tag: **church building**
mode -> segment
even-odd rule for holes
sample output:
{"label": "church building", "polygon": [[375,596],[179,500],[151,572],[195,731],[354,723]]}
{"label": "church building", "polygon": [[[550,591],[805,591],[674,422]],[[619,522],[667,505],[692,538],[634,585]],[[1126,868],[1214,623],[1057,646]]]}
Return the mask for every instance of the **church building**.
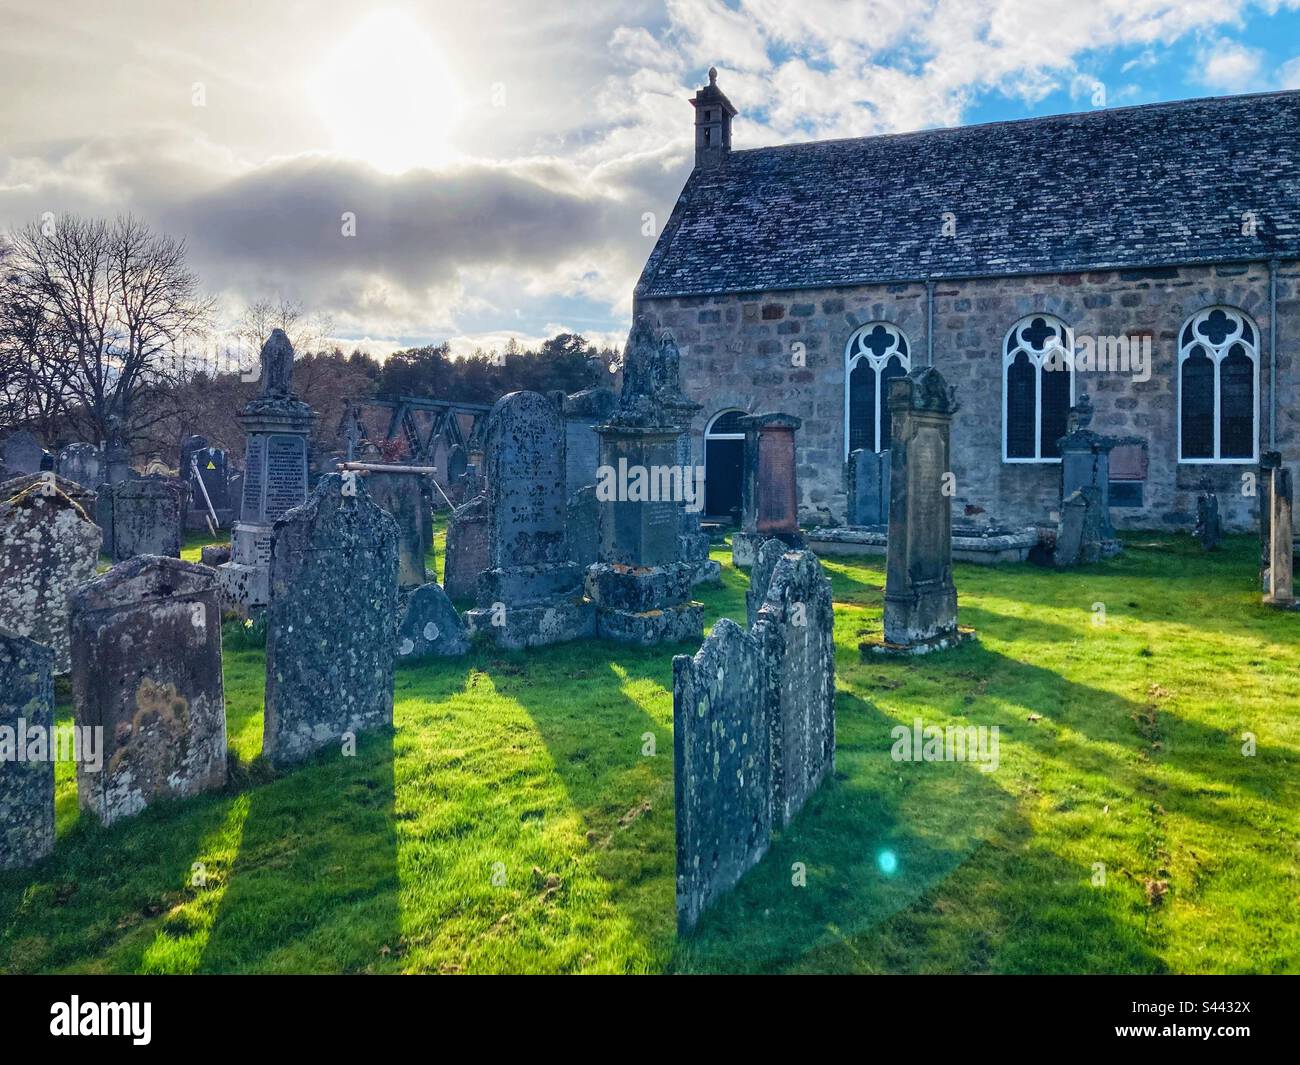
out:
{"label": "church building", "polygon": [[846,521],[845,461],[851,451],[889,448],[888,381],[913,367],[933,364],[956,389],[961,406],[952,424],[957,523],[1019,527],[1052,521],[1061,499],[1059,450],[1071,406],[1089,396],[1093,430],[1127,440],[1111,454],[1111,516],[1117,527],[1191,531],[1202,485],[1213,485],[1228,529],[1255,527],[1254,475],[1262,452],[1276,450],[1294,470],[1300,449],[1300,92],[1277,92],[1156,104],[900,134],[733,151],[731,125],[737,114],[712,72],[694,98],[695,166],[636,285],[635,310],[674,334],[681,350],[682,386],[703,408],[693,426],[696,460],[706,467],[706,514],[726,516],[740,503],[740,417],[780,410],[803,420],[796,437],[801,522],[828,525]]}

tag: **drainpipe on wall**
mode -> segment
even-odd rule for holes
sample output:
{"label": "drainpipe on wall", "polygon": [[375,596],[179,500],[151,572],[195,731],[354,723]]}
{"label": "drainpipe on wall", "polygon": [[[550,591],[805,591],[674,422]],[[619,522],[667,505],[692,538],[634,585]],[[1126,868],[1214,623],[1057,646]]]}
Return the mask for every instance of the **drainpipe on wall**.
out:
{"label": "drainpipe on wall", "polygon": [[927,364],[932,367],[934,363],[934,339],[933,335],[934,317],[934,279],[926,279],[927,314]]}
{"label": "drainpipe on wall", "polygon": [[1269,263],[1269,305],[1270,337],[1269,341],[1270,369],[1269,385],[1270,389],[1269,410],[1269,450],[1276,450],[1277,389],[1276,381],[1277,367],[1277,321],[1277,283],[1279,264],[1278,259],[1271,259]]}

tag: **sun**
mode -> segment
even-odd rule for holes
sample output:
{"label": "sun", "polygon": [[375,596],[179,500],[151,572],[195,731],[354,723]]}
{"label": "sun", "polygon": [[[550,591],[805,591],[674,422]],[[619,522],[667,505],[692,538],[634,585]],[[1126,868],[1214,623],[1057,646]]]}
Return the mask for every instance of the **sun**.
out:
{"label": "sun", "polygon": [[454,157],[451,140],[463,111],[463,96],[448,72],[445,59],[435,40],[414,20],[400,11],[381,11],[366,18],[332,52],[308,86],[331,138],[333,149],[343,155],[365,161],[385,172],[396,173],[416,167],[442,165]]}

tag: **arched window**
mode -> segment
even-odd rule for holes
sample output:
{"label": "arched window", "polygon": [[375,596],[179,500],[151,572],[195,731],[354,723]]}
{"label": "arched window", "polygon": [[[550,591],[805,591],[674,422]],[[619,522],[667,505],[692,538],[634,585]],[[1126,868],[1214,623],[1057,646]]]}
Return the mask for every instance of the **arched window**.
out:
{"label": "arched window", "polygon": [[1243,313],[1228,307],[1211,307],[1198,312],[1185,323],[1180,334],[1178,354],[1179,462],[1255,462],[1257,457],[1258,387],[1258,330]]}
{"label": "arched window", "polygon": [[890,379],[906,375],[910,368],[910,346],[905,336],[896,327],[884,322],[873,322],[859,327],[851,336],[846,346],[846,389],[845,422],[846,454],[861,449],[879,452],[890,448],[890,420],[888,414],[888,383]]}
{"label": "arched window", "polygon": [[1033,314],[1019,320],[1007,334],[1004,345],[1003,372],[1003,458],[1005,462],[1042,462],[1059,461],[1057,442],[1066,433],[1069,409],[1074,400],[1073,330],[1060,319],[1050,314]]}

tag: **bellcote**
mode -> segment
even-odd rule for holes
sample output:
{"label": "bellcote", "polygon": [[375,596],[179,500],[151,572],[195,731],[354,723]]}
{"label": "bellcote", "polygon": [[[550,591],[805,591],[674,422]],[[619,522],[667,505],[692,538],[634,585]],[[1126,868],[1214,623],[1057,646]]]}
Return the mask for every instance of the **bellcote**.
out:
{"label": "bellcote", "polygon": [[731,149],[731,120],[738,112],[717,86],[717,68],[709,68],[709,85],[698,90],[691,103],[695,110],[695,168],[702,168],[718,166],[724,162]]}

